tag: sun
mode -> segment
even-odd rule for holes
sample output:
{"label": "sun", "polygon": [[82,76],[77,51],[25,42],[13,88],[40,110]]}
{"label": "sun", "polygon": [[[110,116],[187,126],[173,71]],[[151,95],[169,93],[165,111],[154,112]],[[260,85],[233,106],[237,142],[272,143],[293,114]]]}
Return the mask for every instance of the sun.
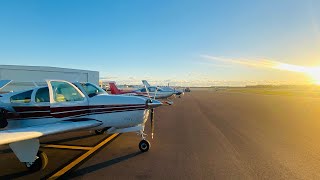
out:
{"label": "sun", "polygon": [[307,74],[309,74],[313,80],[313,81],[316,85],[320,85],[320,67],[316,67],[314,68],[310,68],[310,70],[308,70]]}
{"label": "sun", "polygon": [[307,67],[295,65],[282,63],[274,63],[277,64],[273,67],[280,70],[284,70],[288,71],[297,72],[303,73],[311,77],[313,83],[317,85],[320,85],[320,66],[314,67]]}

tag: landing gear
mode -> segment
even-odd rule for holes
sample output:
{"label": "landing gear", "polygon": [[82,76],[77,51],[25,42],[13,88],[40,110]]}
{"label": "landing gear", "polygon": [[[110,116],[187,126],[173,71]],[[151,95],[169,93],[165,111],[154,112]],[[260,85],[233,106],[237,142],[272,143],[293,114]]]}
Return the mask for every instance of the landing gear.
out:
{"label": "landing gear", "polygon": [[47,166],[48,162],[48,158],[46,154],[44,152],[40,151],[39,151],[37,155],[36,160],[33,162],[27,162],[25,163],[26,167],[30,170],[28,171],[35,172],[41,170],[42,170]]}
{"label": "landing gear", "polygon": [[102,128],[104,129],[95,130],[95,132],[97,135],[101,135],[102,134],[107,130],[110,128]]}
{"label": "landing gear", "polygon": [[147,134],[144,133],[143,130],[141,130],[137,133],[141,136],[142,139],[139,144],[139,148],[141,152],[146,152],[150,149],[151,145],[149,141],[147,140],[146,139]]}
{"label": "landing gear", "polygon": [[102,129],[98,129],[100,130],[95,130],[95,133],[98,135],[100,135],[104,133],[104,130]]}
{"label": "landing gear", "polygon": [[139,144],[139,148],[141,152],[147,152],[149,150],[150,146],[151,146],[149,141],[142,139],[144,140],[141,140]]}

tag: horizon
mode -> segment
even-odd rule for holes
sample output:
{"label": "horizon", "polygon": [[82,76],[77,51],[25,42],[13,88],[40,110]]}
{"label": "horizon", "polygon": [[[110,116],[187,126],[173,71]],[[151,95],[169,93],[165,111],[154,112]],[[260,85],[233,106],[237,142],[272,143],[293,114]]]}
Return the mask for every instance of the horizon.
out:
{"label": "horizon", "polygon": [[320,11],[319,13],[320,2],[311,0],[304,1],[294,0],[257,2],[252,0],[230,3],[223,1],[173,1],[150,2],[142,0],[138,3],[129,1],[116,2],[94,1],[43,1],[35,0],[31,1],[13,0],[0,3],[0,22],[4,28],[0,28],[0,54],[1,64],[10,65],[46,66],[99,71],[101,79],[115,81],[119,84],[135,84],[143,79],[148,79],[152,85],[165,85],[169,83],[175,86],[242,86],[263,84],[284,85],[320,84]]}

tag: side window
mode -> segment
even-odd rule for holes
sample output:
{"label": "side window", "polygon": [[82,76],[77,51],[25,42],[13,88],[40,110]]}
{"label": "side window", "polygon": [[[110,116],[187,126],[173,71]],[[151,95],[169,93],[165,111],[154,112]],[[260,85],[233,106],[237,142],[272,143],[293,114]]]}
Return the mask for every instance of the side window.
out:
{"label": "side window", "polygon": [[84,98],[74,87],[69,84],[65,82],[58,82],[52,81],[51,83],[53,91],[53,97],[56,102],[65,102],[76,101],[80,101],[84,100]]}
{"label": "side window", "polygon": [[30,90],[30,91],[23,92],[12,96],[10,99],[10,102],[13,103],[30,103],[31,101],[31,95],[33,91],[34,90]]}
{"label": "side window", "polygon": [[140,92],[146,92],[146,89],[144,88],[140,90],[142,91]]}
{"label": "side window", "polygon": [[44,87],[44,88],[37,89],[39,90],[37,91],[35,96],[35,100],[37,103],[42,102],[50,102],[49,91],[48,87]]}

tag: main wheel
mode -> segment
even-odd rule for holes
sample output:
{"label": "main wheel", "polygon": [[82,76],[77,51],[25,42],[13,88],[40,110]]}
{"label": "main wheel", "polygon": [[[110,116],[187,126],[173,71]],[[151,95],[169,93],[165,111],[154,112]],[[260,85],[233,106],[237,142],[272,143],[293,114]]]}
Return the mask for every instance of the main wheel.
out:
{"label": "main wheel", "polygon": [[97,130],[95,130],[95,132],[97,135],[101,135],[102,134],[110,128],[108,127],[104,127],[104,128]]}
{"label": "main wheel", "polygon": [[151,146],[149,141],[145,140],[141,140],[143,141],[140,141],[139,146],[140,151],[143,152],[147,152],[149,150],[150,146]]}
{"label": "main wheel", "polygon": [[100,130],[95,130],[95,133],[98,135],[100,135],[104,133],[104,129],[98,129]]}
{"label": "main wheel", "polygon": [[28,171],[35,172],[41,170],[42,170],[47,166],[48,162],[48,158],[47,156],[44,152],[40,151],[37,154],[37,159],[32,163],[26,163],[26,167],[30,170]]}

